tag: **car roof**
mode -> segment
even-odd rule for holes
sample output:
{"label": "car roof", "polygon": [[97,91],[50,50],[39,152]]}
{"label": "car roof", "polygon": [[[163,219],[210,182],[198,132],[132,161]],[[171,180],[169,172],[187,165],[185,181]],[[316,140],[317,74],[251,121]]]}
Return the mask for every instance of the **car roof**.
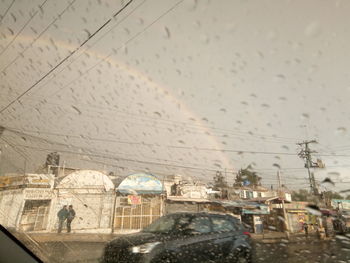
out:
{"label": "car roof", "polygon": [[223,213],[215,212],[175,212],[177,213],[168,214],[169,216],[174,215],[180,216],[183,215],[183,216],[187,215],[192,216],[202,216],[200,215],[205,216],[229,216],[233,218],[235,218],[232,215]]}

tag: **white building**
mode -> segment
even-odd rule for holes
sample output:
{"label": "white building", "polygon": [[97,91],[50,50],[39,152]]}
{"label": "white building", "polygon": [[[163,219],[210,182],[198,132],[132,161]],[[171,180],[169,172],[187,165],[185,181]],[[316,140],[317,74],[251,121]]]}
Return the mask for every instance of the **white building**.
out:
{"label": "white building", "polygon": [[58,225],[58,221],[57,212],[65,205],[72,205],[76,213],[76,216],[71,225],[72,229],[72,232],[89,232],[110,233],[111,229],[112,221],[114,200],[115,196],[114,185],[107,175],[97,171],[87,170],[79,170],[68,175],[59,181],[54,190],[54,198],[52,204],[52,208],[50,212],[50,219],[48,229],[50,231],[57,231]]}
{"label": "white building", "polygon": [[50,211],[52,206],[54,178],[52,174],[28,174],[24,175],[8,175],[0,177],[0,222],[3,226],[25,231],[43,231],[47,230]]}

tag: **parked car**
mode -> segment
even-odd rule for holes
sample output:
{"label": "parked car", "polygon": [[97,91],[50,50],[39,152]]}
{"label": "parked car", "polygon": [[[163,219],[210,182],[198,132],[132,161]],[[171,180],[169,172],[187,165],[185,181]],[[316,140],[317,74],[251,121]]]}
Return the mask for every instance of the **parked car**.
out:
{"label": "parked car", "polygon": [[223,214],[201,213],[176,213],[163,216],[144,229],[140,232],[123,236],[113,240],[107,244],[101,262],[107,262],[178,262],[252,262],[252,248],[250,234],[244,228],[238,219],[232,216]]}

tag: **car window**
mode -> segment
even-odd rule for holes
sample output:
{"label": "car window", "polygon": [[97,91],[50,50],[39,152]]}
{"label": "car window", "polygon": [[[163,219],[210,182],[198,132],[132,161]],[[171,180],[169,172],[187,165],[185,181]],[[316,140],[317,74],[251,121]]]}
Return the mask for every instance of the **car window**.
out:
{"label": "car window", "polygon": [[216,232],[227,232],[232,231],[237,229],[238,228],[234,226],[232,222],[225,218],[221,217],[212,217],[213,231]]}
{"label": "car window", "polygon": [[145,232],[152,232],[157,233],[155,232],[161,233],[170,232],[174,227],[175,221],[176,220],[172,217],[167,216],[165,217],[160,218],[147,227],[142,230]]}
{"label": "car window", "polygon": [[194,217],[191,222],[188,226],[188,230],[189,229],[195,232],[202,233],[209,233],[211,230],[211,225],[210,221],[208,217]]}

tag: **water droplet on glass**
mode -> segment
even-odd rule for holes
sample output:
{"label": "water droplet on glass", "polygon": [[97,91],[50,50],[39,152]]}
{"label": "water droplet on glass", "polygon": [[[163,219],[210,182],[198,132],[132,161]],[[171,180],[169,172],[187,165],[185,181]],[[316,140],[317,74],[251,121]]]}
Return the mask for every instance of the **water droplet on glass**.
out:
{"label": "water droplet on glass", "polygon": [[310,118],[309,114],[305,113],[303,113],[302,112],[301,119],[306,120]]}
{"label": "water droplet on glass", "polygon": [[286,80],[286,76],[283,74],[277,74],[276,76],[275,74],[274,81],[277,82],[282,82]]}
{"label": "water droplet on glass", "polygon": [[319,22],[318,21],[314,21],[310,23],[306,26],[306,27],[304,31],[305,35],[309,37],[314,37],[318,36],[321,32],[321,27]]}
{"label": "water droplet on glass", "polygon": [[289,147],[285,145],[284,145],[282,146],[281,147],[281,148],[288,151],[289,149]]}
{"label": "water droplet on glass", "polygon": [[171,36],[170,31],[168,27],[164,27],[164,38],[165,38],[169,39]]}
{"label": "water droplet on glass", "polygon": [[344,127],[339,127],[337,128],[335,133],[338,135],[345,135],[347,133],[347,129]]}

